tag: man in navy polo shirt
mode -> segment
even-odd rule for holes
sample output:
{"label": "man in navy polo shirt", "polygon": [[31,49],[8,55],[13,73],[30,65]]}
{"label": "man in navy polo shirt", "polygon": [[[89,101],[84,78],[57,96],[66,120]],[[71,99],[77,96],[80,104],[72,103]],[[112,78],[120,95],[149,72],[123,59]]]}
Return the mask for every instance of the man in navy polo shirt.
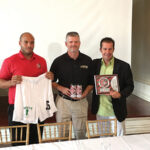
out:
{"label": "man in navy polo shirt", "polygon": [[[68,32],[66,36],[66,42],[65,42],[67,49],[67,53],[64,54],[55,59],[53,63],[52,64],[50,71],[54,72],[54,78],[53,87],[59,91],[59,93],[56,99],[56,104],[57,108],[56,117],[57,122],[59,122],[72,121],[75,135],[76,139],[81,139],[85,138],[86,128],[86,124],[88,108],[88,103],[86,98],[87,94],[93,89],[91,65],[92,61],[90,57],[84,54],[79,51],[80,43],[80,38],[78,33],[76,32]],[[80,98],[75,98],[77,97],[71,95],[72,91],[70,87],[73,83],[74,88],[79,85],[81,91],[81,86],[82,88],[82,94]]]}

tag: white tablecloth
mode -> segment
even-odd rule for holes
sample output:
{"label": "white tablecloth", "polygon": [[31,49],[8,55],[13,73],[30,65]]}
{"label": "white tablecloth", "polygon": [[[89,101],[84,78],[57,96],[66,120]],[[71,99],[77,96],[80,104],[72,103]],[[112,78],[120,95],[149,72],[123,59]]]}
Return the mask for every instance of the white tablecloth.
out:
{"label": "white tablecloth", "polygon": [[30,145],[26,146],[22,146],[5,148],[1,148],[0,150],[150,150],[150,134],[142,134],[140,135],[131,135],[119,137],[115,137],[99,138],[90,139],[82,140],[75,140],[71,141],[59,142],[47,143]]}

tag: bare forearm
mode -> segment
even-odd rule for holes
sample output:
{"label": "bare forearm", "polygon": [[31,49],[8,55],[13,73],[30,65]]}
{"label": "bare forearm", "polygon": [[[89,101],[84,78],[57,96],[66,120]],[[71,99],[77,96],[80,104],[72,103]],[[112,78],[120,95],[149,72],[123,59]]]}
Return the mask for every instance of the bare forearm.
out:
{"label": "bare forearm", "polygon": [[11,80],[8,80],[0,79],[0,88],[5,89],[6,89],[12,86],[16,86],[16,84],[20,84],[22,80],[22,77],[19,75],[15,75],[13,76],[12,76]]}
{"label": "bare forearm", "polygon": [[8,80],[0,79],[0,88],[2,89],[6,89],[12,86],[11,81],[12,80]]}
{"label": "bare forearm", "polygon": [[87,96],[90,91],[91,93],[92,88],[93,90],[93,85],[88,85],[84,91],[82,95],[84,97],[86,97]]}
{"label": "bare forearm", "polygon": [[52,84],[53,88],[68,96],[70,96],[70,89],[60,85],[58,83],[54,82]]}
{"label": "bare forearm", "polygon": [[59,83],[53,82],[52,84],[53,88],[59,91],[61,91],[61,85],[57,84]]}

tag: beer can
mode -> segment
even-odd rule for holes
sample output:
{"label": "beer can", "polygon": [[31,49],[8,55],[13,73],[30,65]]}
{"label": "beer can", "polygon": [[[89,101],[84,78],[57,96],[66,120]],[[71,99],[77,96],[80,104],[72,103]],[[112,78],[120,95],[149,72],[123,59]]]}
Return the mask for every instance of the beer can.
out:
{"label": "beer can", "polygon": [[78,98],[80,98],[82,95],[82,85],[77,85],[77,91],[76,89],[77,97]]}
{"label": "beer can", "polygon": [[70,97],[74,98],[78,96],[77,95],[76,90],[77,86],[72,84],[70,86],[70,95],[71,93]]}

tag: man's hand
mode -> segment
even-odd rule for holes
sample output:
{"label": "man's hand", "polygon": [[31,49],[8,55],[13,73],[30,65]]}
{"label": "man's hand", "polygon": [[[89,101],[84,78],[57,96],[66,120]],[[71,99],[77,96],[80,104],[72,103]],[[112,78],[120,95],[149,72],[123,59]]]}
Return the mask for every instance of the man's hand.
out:
{"label": "man's hand", "polygon": [[116,98],[116,99],[121,97],[121,94],[119,92],[115,91],[110,91],[110,96],[112,96],[112,98]]}
{"label": "man's hand", "polygon": [[93,85],[88,85],[82,94],[81,97],[77,98],[77,97],[73,99],[80,100],[86,98],[89,93],[89,91],[90,93],[93,88]]}
{"label": "man's hand", "polygon": [[54,87],[56,89],[65,95],[70,96],[70,89],[60,85],[58,83],[54,82],[52,82],[53,89]]}
{"label": "man's hand", "polygon": [[22,80],[22,76],[18,75],[14,75],[14,77],[13,75],[10,81],[11,86],[15,86],[16,84],[20,84]]}
{"label": "man's hand", "polygon": [[65,95],[69,96],[70,98],[70,89],[62,86],[59,87],[59,91],[60,91]]}
{"label": "man's hand", "polygon": [[51,72],[47,72],[46,74],[46,78],[52,80],[53,82],[54,78],[54,74]]}
{"label": "man's hand", "polygon": [[81,97],[77,97],[72,99],[80,100],[86,98],[88,94],[92,91],[93,87],[93,85],[88,85],[82,94]]}
{"label": "man's hand", "polygon": [[79,100],[84,99],[87,95],[84,94],[84,93],[80,96],[82,97],[76,97],[72,99]]}

